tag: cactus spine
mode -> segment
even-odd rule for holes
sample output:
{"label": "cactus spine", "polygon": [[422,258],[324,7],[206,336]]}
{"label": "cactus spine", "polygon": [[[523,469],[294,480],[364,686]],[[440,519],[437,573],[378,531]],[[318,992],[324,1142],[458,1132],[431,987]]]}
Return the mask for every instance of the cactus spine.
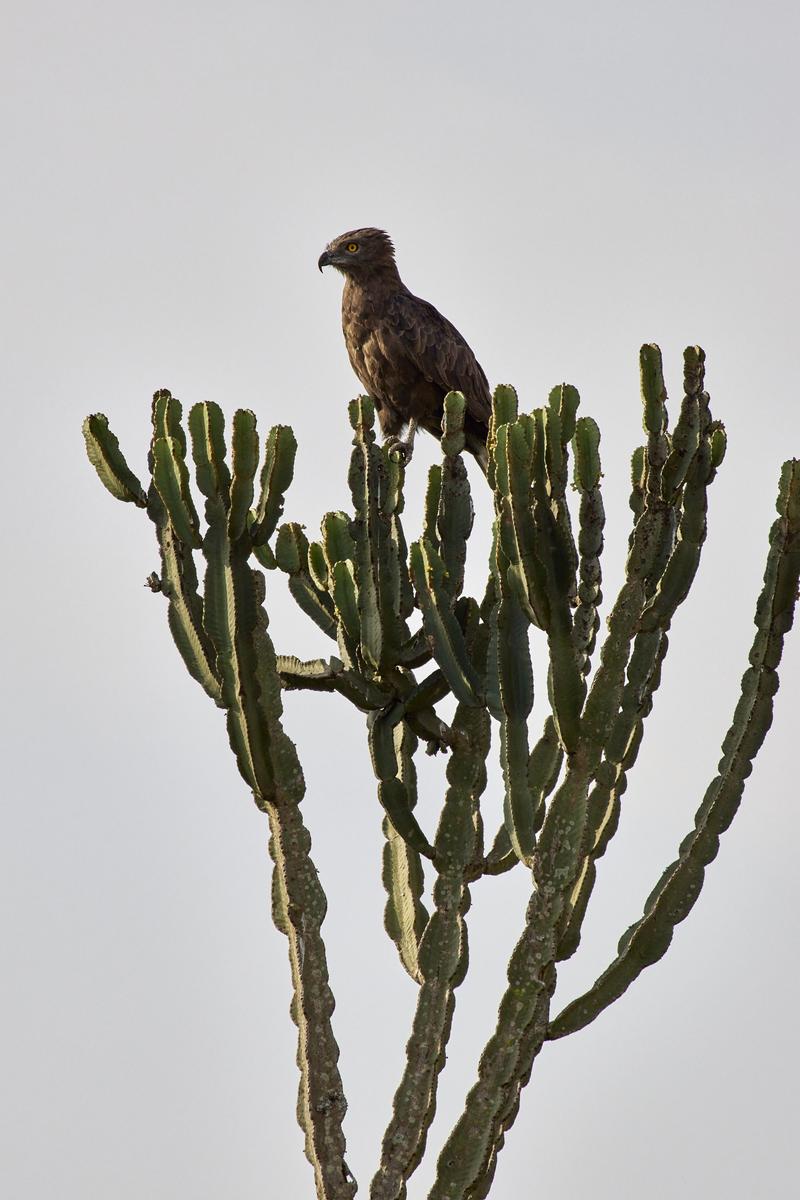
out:
{"label": "cactus spine", "polygon": [[[623,585],[610,609],[597,663],[605,521],[601,491],[600,432],[592,417],[578,416],[579,393],[567,384],[553,389],[544,408],[522,413],[513,387],[496,388],[489,431],[487,477],[495,503],[492,546],[482,601],[464,594],[466,554],[474,516],[463,452],[466,400],[453,392],[444,401],[442,463],[430,469],[421,534],[408,546],[403,526],[405,470],[399,458],[375,443],[373,403],[363,396],[350,404],[353,447],[348,476],[353,512],[326,512],[314,542],[295,521],[281,521],[298,449],[291,428],[274,426],[261,449],[254,413],[240,408],[232,418],[229,454],[222,411],[213,403],[193,405],[187,420],[196,488],[204,502],[202,520],[194,500],[182,406],[165,390],[153,398],[148,491],[129,468],[103,414],[83,423],[88,457],[111,496],[145,509],[154,526],[162,566],[147,582],[168,601],[168,623],[186,668],[226,715],[229,741],[242,776],[269,820],[274,923],[288,940],[300,1074],[298,1113],[319,1198],[345,1200],[357,1187],[347,1167],[342,1123],[346,1107],[331,1022],[333,1007],[321,930],[327,904],[301,815],[304,781],[295,748],[282,728],[282,690],[336,692],[364,714],[382,824],[386,930],[418,998],[406,1059],[370,1193],[372,1200],[404,1200],[408,1180],[425,1152],[459,987],[468,972],[466,916],[477,881],[524,865],[531,878],[531,896],[492,1034],[479,1061],[477,1080],[440,1154],[430,1200],[480,1200],[490,1193],[497,1161],[540,1048],[591,1022],[668,949],[675,927],[691,910],[771,722],[783,641],[792,624],[800,574],[800,463],[784,464],[750,661],[716,775],[675,858],[654,887],[641,916],[620,939],[617,956],[587,992],[550,1019],[558,962],[576,952],[600,861],[622,817],[622,803],[666,662],[672,623],[696,576],[707,532],[708,491],[726,454],[725,428],[711,416],[700,347],[684,352],[684,398],[670,434],[660,350],[649,344],[639,354],[645,443],[632,456],[630,506],[633,518]],[[335,643],[335,656],[311,660],[274,652],[267,622],[265,575],[252,562],[284,579],[299,608]],[[433,840],[418,823],[415,757],[422,748],[448,756],[444,800]],[[487,849],[481,807],[493,723],[503,771],[504,820]],[[531,745],[530,719],[534,699],[531,638],[547,644],[549,716]],[[438,708],[451,695],[457,704],[450,724]]]}

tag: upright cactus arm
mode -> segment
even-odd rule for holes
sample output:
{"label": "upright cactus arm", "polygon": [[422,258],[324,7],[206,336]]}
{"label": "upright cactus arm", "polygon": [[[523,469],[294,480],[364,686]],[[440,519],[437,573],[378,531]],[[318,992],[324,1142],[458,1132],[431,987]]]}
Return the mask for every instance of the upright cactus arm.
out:
{"label": "upright cactus arm", "polygon": [[414,609],[414,597],[408,566],[408,550],[401,518],[405,503],[403,491],[405,470],[397,455],[383,448],[382,453],[385,469],[381,501],[383,550],[380,563],[382,601],[386,615],[385,621],[389,629],[389,648],[393,665],[399,662],[409,637],[408,620]]}
{"label": "upright cactus arm", "polygon": [[568,1005],[549,1026],[548,1037],[554,1040],[586,1026],[627,989],[645,967],[659,960],[669,947],[676,924],[685,919],[699,896],[707,867],[717,855],[721,835],[728,828],[740,804],[746,780],[772,720],[774,696],[779,686],[777,671],[782,654],[784,637],[793,624],[800,574],[800,461],[790,459],[783,467],[777,504],[779,517],[772,527],[763,587],[755,612],[756,636],[749,656],[750,666],[743,676],[741,695],[723,745],[718,774],[711,783],[697,812],[693,830],[682,842],[677,860],[667,868],[645,904],[644,914],[621,938],[618,956],[588,992]]}
{"label": "upright cactus arm", "polygon": [[[566,451],[561,432],[559,408],[554,406],[497,427],[493,440],[498,543],[509,564],[507,578],[527,618],[547,632],[550,655],[549,691],[560,736],[569,752],[577,745],[579,716],[585,695],[583,668],[584,657],[574,646],[570,601],[574,594],[577,559],[565,496]],[[565,413],[569,428],[574,427],[573,414]]]}
{"label": "upright cactus arm", "polygon": [[[157,488],[152,483],[147,496],[138,479],[129,468],[104,414],[93,414],[84,421],[83,430],[88,456],[102,483],[115,498],[147,508],[156,530],[161,556],[161,575],[153,578],[152,589],[164,594],[169,602],[167,621],[188,671],[218,705],[221,699],[221,687],[215,668],[213,650],[202,626],[202,610],[192,549],[199,541],[197,518],[188,488],[188,480],[184,463],[185,439],[180,425],[181,406],[167,391],[156,392],[153,403],[153,447],[159,445],[171,457],[177,493],[175,507],[182,509],[175,524]],[[155,475],[157,468],[155,453],[151,450],[151,466]]]}
{"label": "upright cactus arm", "polygon": [[341,656],[348,667],[360,666],[360,621],[358,611],[358,600],[355,576],[355,544],[350,532],[351,520],[344,512],[329,512],[323,517],[321,525],[321,549],[323,564],[324,583],[314,575],[315,585],[319,588],[325,587],[333,602],[337,627],[337,640]]}
{"label": "upright cactus arm", "polygon": [[546,627],[550,659],[548,690],[559,736],[567,753],[574,751],[578,744],[580,715],[586,695],[584,672],[585,658],[577,649],[574,641],[571,603],[575,598],[578,556],[571,530],[565,497],[566,477],[566,449],[562,441],[559,412],[553,407],[534,411],[533,475],[535,551],[544,568],[544,585],[547,595],[548,621]]}
{"label": "upright cactus arm", "polygon": [[152,461],[153,482],[160,496],[176,535],[189,550],[200,547],[202,542],[199,527],[199,520],[190,491],[188,472],[185,462],[185,447],[179,437],[167,436],[154,436],[151,453]]}
{"label": "upright cactus arm", "polygon": [[[150,463],[153,478],[148,495],[148,514],[155,526],[161,560],[161,576],[158,589],[168,598],[168,625],[188,671],[218,706],[222,706],[222,689],[213,646],[203,626],[203,605],[198,592],[198,581],[192,547],[201,544],[199,521],[191,495],[185,462],[186,440],[182,422],[182,405],[168,391],[162,390],[154,394],[151,413],[153,430]],[[159,479],[159,455],[166,453],[169,459],[170,483]]]}
{"label": "upright cactus arm", "polygon": [[643,424],[648,436],[644,454],[643,501],[642,517],[635,524],[626,570],[633,573],[641,572],[643,564],[647,564],[645,584],[648,597],[652,595],[659,581],[674,544],[679,504],[670,501],[665,494],[663,475],[670,449],[670,440],[667,432],[668,420],[660,347],[647,343],[640,350],[640,376],[644,415]]}
{"label": "upright cactus arm", "polygon": [[293,478],[297,444],[293,431],[289,426],[277,425],[271,429],[266,441],[264,462],[260,478],[260,493],[258,503],[254,511],[255,524],[251,532],[255,545],[265,545],[276,529],[284,508],[284,498]]}
{"label": "upright cactus arm", "polygon": [[302,527],[298,523],[290,522],[281,526],[277,534],[275,554],[278,567],[289,576],[289,590],[299,607],[333,640],[337,640],[337,621],[333,601],[326,591],[319,589],[313,581],[309,568],[309,544]]}
{"label": "upright cactus arm", "polygon": [[385,470],[385,461],[380,449],[375,445],[374,425],[374,406],[368,398],[362,396],[350,403],[350,420],[355,433],[349,475],[349,481],[355,514],[352,530],[355,546],[355,573],[361,634],[361,652],[368,668],[378,672],[383,664],[384,648],[383,607],[379,590],[379,564],[381,552],[381,475]]}
{"label": "upright cactus arm", "polygon": [[500,543],[496,538],[494,567],[500,599],[494,610],[490,624],[492,648],[496,653],[497,687],[499,700],[500,754],[504,783],[504,819],[511,847],[518,858],[530,865],[535,843],[534,806],[529,777],[528,719],[533,706],[534,690],[528,633],[529,623],[510,578],[512,566],[505,557]]}
{"label": "upright cactus arm", "polygon": [[438,1076],[444,1064],[454,1005],[454,991],[466,973],[468,958],[465,915],[470,903],[465,873],[476,852],[478,802],[486,781],[485,761],[490,741],[489,715],[484,710],[460,704],[453,723],[460,737],[447,767],[448,786],[435,844],[438,875],[433,891],[435,909],[419,944],[418,963],[422,980],[411,1036],[408,1042],[406,1067],[395,1097],[392,1117],[384,1136],[381,1163],[370,1189],[371,1200],[405,1200],[406,1182],[424,1154],[428,1129],[435,1113]]}
{"label": "upright cactus arm", "polygon": [[466,469],[463,460],[465,398],[460,392],[449,392],[444,401],[442,448],[445,456],[441,467],[441,483],[436,525],[441,557],[446,569],[445,586],[450,595],[457,599],[463,588],[467,540],[472,528],[474,514]]}
{"label": "upright cactus arm", "polygon": [[[226,448],[224,436],[224,417],[217,404],[194,404],[190,410],[188,419],[197,483],[202,494],[209,500],[220,503],[227,514],[230,504],[230,473],[226,460]],[[170,408],[164,410],[168,428]]]}
{"label": "upright cactus arm", "polygon": [[709,411],[709,397],[703,390],[703,361],[698,347],[689,347],[685,353],[686,394],[673,442],[673,450],[665,466],[665,483],[671,476],[671,468],[682,423],[689,427],[692,454],[688,464],[678,458],[681,483],[673,487],[673,507],[680,510],[677,539],[643,616],[642,628],[645,632],[657,629],[667,630],[678,607],[687,596],[696,574],[707,532],[707,492],[724,454],[724,432],[716,450],[712,448],[712,423]]}
{"label": "upright cactus arm", "polygon": [[113,497],[121,501],[133,503],[139,507],[145,507],[148,502],[140,481],[130,469],[119,447],[118,440],[109,428],[107,417],[101,413],[96,413],[87,417],[83,424],[83,433],[88,457],[103,484]]}
{"label": "upright cactus arm", "polygon": [[452,598],[445,585],[446,568],[440,556],[430,543],[423,539],[412,544],[410,551],[411,574],[422,613],[424,625],[436,661],[454,694],[460,702],[478,706],[481,702],[481,680],[470,659],[463,633],[453,611]]}
{"label": "upright cactus arm", "polygon": [[[715,457],[711,448],[712,424],[708,409],[709,399],[703,388],[703,357],[698,347],[688,347],[685,353],[685,395],[663,476],[678,480],[669,487],[670,504],[680,513],[677,540],[658,580],[651,576],[654,591],[643,612],[641,626],[635,639],[621,705],[589,798],[587,828],[588,851],[571,900],[571,912],[559,945],[559,959],[568,958],[578,947],[582,921],[596,877],[596,861],[603,855],[618,825],[621,797],[627,786],[627,775],[637,758],[645,720],[651,711],[668,647],[667,633],[678,606],[687,595],[696,573],[707,531],[707,491],[715,476],[720,456]],[[692,455],[688,463],[683,460],[688,453]]]}
{"label": "upright cactus arm", "polygon": [[488,463],[487,474],[487,481],[492,491],[496,492],[498,488],[497,471],[497,465],[501,458],[498,454],[498,433],[502,426],[516,420],[518,415],[518,398],[515,389],[509,385],[499,385],[495,388],[492,398],[492,407],[487,436]]}
{"label": "upright cactus arm", "polygon": [[259,460],[259,442],[254,412],[241,409],[234,413],[231,443],[232,473],[230,488],[229,533],[232,542],[240,539],[248,526],[251,539],[257,527],[248,521],[254,494],[254,480]]}
{"label": "upright cactus arm", "polygon": [[[546,800],[553,790],[558,780],[564,756],[552,716],[548,716],[541,736],[531,751],[528,762],[528,783],[531,800],[533,833],[537,834],[544,818]],[[470,880],[485,875],[500,875],[511,869],[520,859],[513,847],[511,837],[505,822],[501,826],[487,855],[470,868]]]}
{"label": "upright cactus arm", "polygon": [[582,673],[588,674],[600,624],[598,609],[602,599],[601,585],[602,581],[601,559],[605,519],[601,490],[601,467],[599,451],[600,431],[593,419],[583,416],[576,421],[573,437],[574,484],[580,495],[578,549],[579,553],[577,605],[573,618],[573,641]]}
{"label": "upright cactus arm", "polygon": [[[383,882],[387,895],[384,917],[385,929],[396,946],[404,968],[415,982],[421,982],[418,957],[420,940],[428,921],[428,913],[423,902],[424,878],[422,862],[419,852],[397,832],[387,816],[383,823],[385,842],[383,853]],[[407,806],[413,810],[417,800],[416,773],[413,756],[417,748],[417,738],[405,721],[399,721],[393,731],[399,778],[405,790]]]}
{"label": "upright cactus arm", "polygon": [[568,598],[571,604],[575,603],[577,587],[578,555],[573,536],[571,517],[566,495],[569,479],[569,452],[576,430],[576,417],[580,399],[577,389],[570,385],[563,384],[551,391],[543,416],[546,434],[545,447],[545,457],[549,497],[560,535],[559,539],[565,559],[563,567],[568,583]]}
{"label": "upright cactus arm", "polygon": [[495,483],[495,506],[497,514],[495,533],[501,548],[510,565],[509,577],[529,620],[540,628],[547,629],[550,623],[546,576],[538,545],[532,505],[533,446],[535,431],[533,418],[523,414],[516,421],[499,426],[493,438],[493,464]]}

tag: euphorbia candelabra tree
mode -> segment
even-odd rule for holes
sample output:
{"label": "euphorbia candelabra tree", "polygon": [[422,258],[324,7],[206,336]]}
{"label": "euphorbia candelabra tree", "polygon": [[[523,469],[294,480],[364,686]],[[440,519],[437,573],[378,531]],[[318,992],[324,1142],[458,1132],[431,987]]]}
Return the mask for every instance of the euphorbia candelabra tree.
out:
{"label": "euphorbia candelabra tree", "polygon": [[[490,1192],[496,1162],[540,1048],[587,1025],[668,949],[674,928],[692,908],[769,726],[784,635],[791,628],[800,572],[800,462],[784,463],[750,659],[717,771],[677,856],[657,882],[640,917],[621,938],[617,956],[587,993],[550,1015],[559,962],[576,951],[599,860],[618,826],[621,801],[661,676],[671,620],[694,580],[706,534],[707,491],[725,454],[725,429],[711,417],[700,348],[685,351],[685,392],[674,430],[669,433],[660,351],[648,344],[640,356],[646,442],[633,455],[631,505],[634,516],[623,585],[610,611],[596,666],[604,521],[598,429],[591,417],[577,417],[578,393],[569,385],[554,389],[545,407],[521,414],[512,388],[496,389],[488,448],[495,517],[487,583],[481,600],[463,594],[464,564],[474,514],[462,454],[464,398],[452,392],[445,401],[441,465],[430,469],[422,534],[408,549],[402,524],[404,465],[375,442],[372,403],[363,396],[349,406],[355,441],[348,475],[354,512],[327,512],[318,541],[309,542],[298,523],[279,524],[297,447],[291,429],[276,425],[267,437],[256,501],[259,443],[253,412],[234,412],[228,457],[222,412],[215,404],[196,404],[187,416],[197,488],[206,501],[203,525],[192,497],[180,403],[164,390],[154,396],[149,490],[130,472],[104,415],[90,416],[83,427],[90,459],[111,495],[145,508],[158,536],[162,569],[147,582],[168,601],[168,622],[188,671],[224,711],[238,768],[270,822],[275,924],[288,939],[301,1076],[298,1111],[319,1197],[334,1200],[355,1195],[357,1185],[345,1162],[342,1123],[346,1106],[331,1023],[333,1003],[321,930],[327,902],[310,855],[311,842],[300,812],[305,785],[294,745],[282,729],[282,688],[336,692],[367,715],[367,740],[384,815],[385,927],[419,993],[405,1064],[370,1193],[373,1200],[399,1200],[424,1152],[459,987],[469,969],[465,918],[476,881],[518,867],[531,873],[531,900],[511,959],[497,1023],[480,1059],[477,1081],[441,1153],[430,1200],[479,1200]],[[284,573],[298,606],[335,642],[335,655],[311,661],[275,654],[267,627],[265,575],[255,564]],[[417,822],[415,756],[421,746],[448,754],[447,788],[434,837]],[[493,728],[498,739],[505,791],[504,821],[488,843],[480,807]],[[549,715],[538,738],[530,739],[534,684],[529,645],[532,626],[547,642]],[[436,709],[451,692],[458,704],[449,724]],[[568,501],[569,474],[578,499],[577,537]],[[194,552],[206,559],[201,590]]]}

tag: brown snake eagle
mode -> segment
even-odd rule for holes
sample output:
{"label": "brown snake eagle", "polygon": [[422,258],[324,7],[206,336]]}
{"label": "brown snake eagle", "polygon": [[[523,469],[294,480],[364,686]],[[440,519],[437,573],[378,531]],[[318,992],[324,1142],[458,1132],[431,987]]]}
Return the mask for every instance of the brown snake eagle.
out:
{"label": "brown snake eagle", "polygon": [[[342,327],[352,369],[375,403],[380,426],[387,444],[401,450],[407,463],[411,458],[418,425],[440,439],[444,397],[450,389],[462,392],[466,398],[465,444],[485,472],[487,464],[486,440],[491,409],[491,395],[487,379],[471,348],[455,327],[431,304],[413,295],[401,280],[396,264],[394,248],[388,233],[372,227],[347,232],[330,242],[318,260],[319,270],[332,265],[345,276],[342,304]],[[406,426],[406,439],[399,437]]]}

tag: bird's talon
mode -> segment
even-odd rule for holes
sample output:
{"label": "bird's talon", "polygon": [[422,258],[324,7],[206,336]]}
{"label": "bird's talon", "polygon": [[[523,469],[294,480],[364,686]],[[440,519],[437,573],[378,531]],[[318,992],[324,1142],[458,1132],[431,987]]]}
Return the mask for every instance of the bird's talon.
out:
{"label": "bird's talon", "polygon": [[410,462],[413,455],[413,444],[396,437],[391,437],[386,440],[384,444],[389,454],[393,456],[396,451],[400,462],[405,466]]}

